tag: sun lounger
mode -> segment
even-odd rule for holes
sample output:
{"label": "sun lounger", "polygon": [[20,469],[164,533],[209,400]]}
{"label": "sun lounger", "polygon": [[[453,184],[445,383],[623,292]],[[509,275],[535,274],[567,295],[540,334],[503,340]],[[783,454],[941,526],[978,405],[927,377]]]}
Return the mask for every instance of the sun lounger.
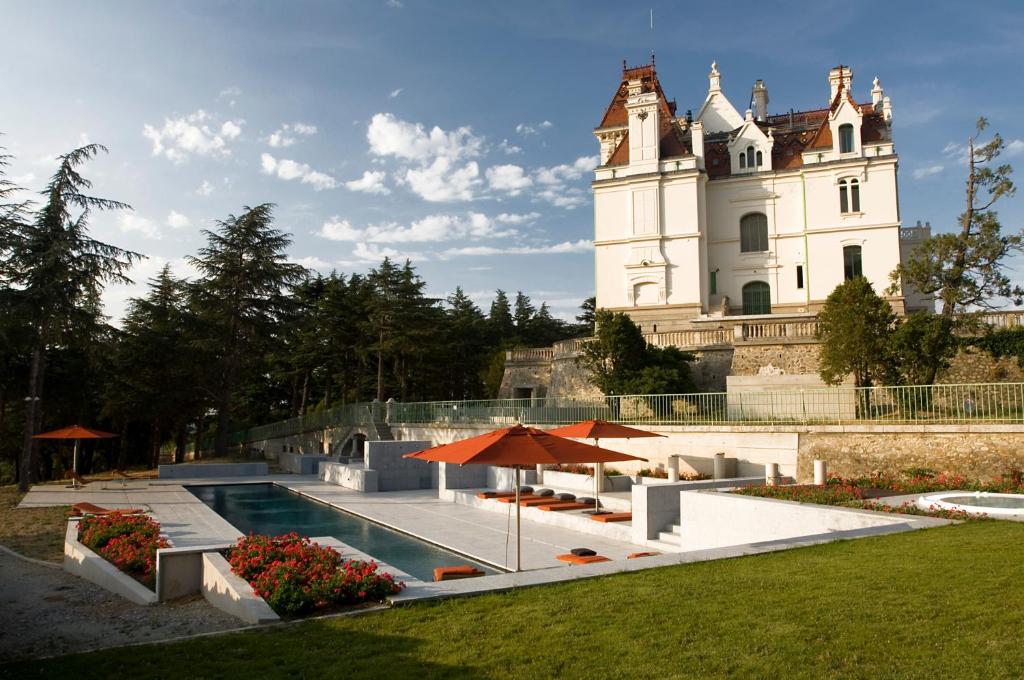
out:
{"label": "sun lounger", "polygon": [[628,521],[631,521],[632,516],[631,512],[623,512],[619,513],[608,513],[591,515],[591,519],[598,522],[604,523]]}
{"label": "sun lounger", "polygon": [[591,504],[572,502],[557,502],[549,505],[544,505],[538,506],[541,511],[567,511],[572,510],[593,509],[595,504]]}
{"label": "sun lounger", "polygon": [[570,553],[556,556],[557,560],[573,565],[587,564],[611,561],[611,559],[600,555],[580,556],[574,555]]}
{"label": "sun lounger", "polygon": [[565,502],[549,496],[547,497],[541,497],[522,499],[520,503],[520,507],[534,507],[561,503]]}
{"label": "sun lounger", "polygon": [[510,497],[515,497],[515,491],[485,491],[483,492],[478,492],[475,496],[479,499],[492,499]]}
{"label": "sun lounger", "polygon": [[476,577],[484,576],[486,573],[470,565],[456,565],[458,566],[438,567],[433,570],[434,580],[436,582]]}
{"label": "sun lounger", "polygon": [[661,554],[658,552],[634,552],[627,555],[627,559],[635,559],[637,558],[654,556]]}
{"label": "sun lounger", "polygon": [[87,502],[81,502],[72,506],[73,513],[80,515],[107,515],[115,513],[132,514],[140,514],[146,512],[142,509],[138,508],[118,508],[112,509],[103,507]]}

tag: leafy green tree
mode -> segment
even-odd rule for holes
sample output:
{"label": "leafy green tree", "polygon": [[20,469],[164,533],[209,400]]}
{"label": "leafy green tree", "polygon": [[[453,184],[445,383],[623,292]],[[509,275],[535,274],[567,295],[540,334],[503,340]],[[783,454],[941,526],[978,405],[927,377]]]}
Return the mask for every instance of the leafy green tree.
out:
{"label": "leafy green tree", "polygon": [[695,391],[691,377],[689,364],[694,358],[692,354],[673,348],[659,348],[648,345],[640,329],[626,314],[599,309],[596,313],[597,332],[594,340],[584,344],[577,363],[591,373],[594,384],[606,395],[619,394],[672,394],[687,393]]}
{"label": "leafy green tree", "polygon": [[288,291],[304,274],[305,268],[288,261],[286,251],[292,240],[273,225],[273,204],[261,204],[217,222],[216,231],[202,230],[208,243],[188,260],[202,275],[195,288],[197,309],[206,334],[198,345],[214,357],[216,405],[218,417],[215,444],[215,455],[226,456],[236,390],[258,376],[266,352],[273,341],[275,332],[290,303]]}
{"label": "leafy green tree", "polygon": [[949,319],[971,307],[994,308],[1002,299],[1009,298],[1019,305],[1024,301],[1024,289],[1012,283],[1003,266],[1007,257],[1024,250],[1024,234],[1004,234],[996,212],[991,208],[1002,198],[1011,196],[1016,192],[1011,178],[1012,168],[1009,164],[994,165],[1006,145],[998,133],[987,142],[981,144],[980,137],[988,124],[984,117],[977,121],[975,134],[968,138],[966,152],[967,169],[966,194],[966,208],[959,218],[959,230],[955,233],[936,234],[915,249],[908,261],[899,265],[892,273],[888,294],[899,294],[901,281],[924,294],[933,296],[942,303],[941,313]]}
{"label": "leafy green tree", "polygon": [[448,388],[446,397],[450,399],[472,399],[479,398],[483,391],[481,376],[487,359],[486,319],[481,311],[464,292],[460,286],[447,299],[446,322],[445,326],[447,338],[443,348],[437,348],[446,355],[447,380]]}
{"label": "leafy green tree", "polygon": [[890,305],[875,293],[869,281],[863,277],[856,277],[841,284],[829,295],[818,316],[818,338],[820,342],[819,374],[827,384],[838,385],[852,372],[857,387],[867,387],[891,374],[891,362],[889,340],[896,318]]}
{"label": "leafy green tree", "polygon": [[595,330],[596,296],[591,296],[583,301],[580,306],[581,313],[575,317],[580,325],[585,327],[587,333],[591,333]]}
{"label": "leafy green tree", "polygon": [[906,385],[928,385],[933,384],[939,371],[949,366],[949,361],[956,352],[958,344],[953,333],[953,322],[948,316],[921,312],[917,312],[900,321],[892,332],[889,341],[889,354],[895,373],[894,380]]}
{"label": "leafy green tree", "polygon": [[31,212],[28,219],[8,225],[7,244],[2,271],[6,284],[19,290],[19,298],[29,318],[27,341],[31,349],[28,381],[25,435],[21,461],[20,486],[26,490],[36,471],[37,446],[32,437],[38,430],[42,413],[39,404],[43,392],[47,353],[53,347],[81,340],[96,330],[100,295],[106,283],[131,283],[125,273],[141,255],[92,239],[88,231],[89,219],[95,211],[129,209],[127,204],[86,194],[92,185],[77,169],[106,148],[97,144],[89,144],[59,157],[59,166],[42,192],[43,204]]}
{"label": "leafy green tree", "polygon": [[521,341],[525,341],[529,336],[530,326],[537,312],[537,311],[530,298],[521,291],[517,291],[514,306],[513,317],[515,328],[515,333]]}

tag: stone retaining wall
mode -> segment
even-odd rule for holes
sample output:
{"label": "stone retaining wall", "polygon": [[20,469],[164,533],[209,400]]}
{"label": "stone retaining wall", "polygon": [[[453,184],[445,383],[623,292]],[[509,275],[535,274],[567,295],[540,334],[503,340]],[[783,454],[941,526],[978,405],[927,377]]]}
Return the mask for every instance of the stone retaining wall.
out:
{"label": "stone retaining wall", "polygon": [[976,479],[994,479],[1010,469],[1024,469],[1024,429],[1020,426],[994,426],[973,427],[931,426],[927,432],[921,427],[909,427],[896,431],[866,433],[842,432],[808,432],[800,434],[797,455],[797,477],[800,482],[813,481],[813,459],[827,460],[829,472],[846,477],[860,476],[877,473],[894,474],[913,468],[926,468]]}

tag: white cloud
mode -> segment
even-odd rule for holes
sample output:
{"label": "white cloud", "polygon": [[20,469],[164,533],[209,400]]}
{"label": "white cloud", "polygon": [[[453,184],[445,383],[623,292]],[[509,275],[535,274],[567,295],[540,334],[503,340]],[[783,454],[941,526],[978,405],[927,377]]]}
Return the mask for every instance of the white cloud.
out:
{"label": "white cloud", "polygon": [[913,179],[922,179],[939,174],[944,171],[944,166],[940,164],[933,164],[935,165],[926,166],[914,169],[912,173]]}
{"label": "white cloud", "polygon": [[573,242],[569,241],[551,245],[506,247],[475,246],[447,249],[440,254],[440,259],[446,259],[463,256],[523,255],[558,254],[590,252],[593,248],[592,242],[587,240],[581,240]]}
{"label": "white cloud", "polygon": [[398,97],[402,92],[404,88],[396,88],[389,93],[389,98],[393,99]]}
{"label": "white cloud", "polygon": [[11,182],[20,187],[25,187],[35,181],[36,175],[31,172],[19,176],[11,177]]}
{"label": "white cloud", "polygon": [[484,139],[473,134],[471,128],[464,126],[448,132],[436,126],[427,132],[422,124],[403,121],[388,113],[377,113],[372,118],[367,131],[367,136],[371,154],[382,157],[392,156],[399,159],[428,163],[433,159],[441,157],[453,160],[478,156],[482,149]]}
{"label": "white cloud", "polygon": [[507,139],[503,139],[498,145],[498,149],[509,155],[513,155],[518,154],[522,152],[522,148],[511,143]]}
{"label": "white cloud", "polygon": [[356,244],[352,255],[363,262],[380,262],[386,257],[401,262],[407,259],[417,261],[426,261],[430,259],[426,254],[419,252],[407,252],[399,251],[393,248],[371,245],[361,242]]}
{"label": "white cloud", "polygon": [[160,240],[162,237],[160,230],[152,220],[132,213],[121,213],[118,217],[118,225],[122,233],[137,233],[148,239]]}
{"label": "white cloud", "polygon": [[491,190],[507,192],[510,196],[518,196],[522,190],[533,185],[532,179],[524,174],[523,168],[517,165],[508,164],[491,167],[487,169],[486,176]]}
{"label": "white cloud", "polygon": [[295,264],[298,264],[308,269],[312,269],[322,271],[329,271],[335,268],[335,264],[326,261],[316,256],[308,256],[301,258],[289,258],[289,261]]}
{"label": "white cloud", "polygon": [[318,129],[316,126],[298,122],[291,124],[283,124],[266,138],[269,145],[274,148],[283,148],[293,145],[297,140],[294,135],[310,136],[317,133]]}
{"label": "white cloud", "polygon": [[418,169],[408,169],[404,176],[404,180],[414,192],[428,202],[470,201],[474,196],[474,189],[483,182],[479,178],[479,169],[476,162],[472,161],[458,168],[448,157],[437,157],[431,165]]}
{"label": "white cloud", "polygon": [[507,219],[491,218],[481,213],[469,212],[464,215],[436,214],[412,222],[407,226],[395,223],[372,224],[362,228],[356,227],[346,220],[335,217],[323,224],[318,234],[322,237],[331,240],[382,243],[437,242],[461,240],[477,240],[487,238],[503,238],[512,236],[518,233],[513,229],[501,228],[497,225],[510,223]]}
{"label": "white cloud", "polygon": [[553,127],[553,123],[547,120],[545,120],[538,124],[531,124],[521,123],[516,125],[515,130],[517,133],[523,136],[531,136],[536,135],[543,131]]}
{"label": "white cloud", "polygon": [[237,86],[228,86],[220,91],[218,95],[218,99],[239,97],[242,93],[242,90]]}
{"label": "white cloud", "polygon": [[594,171],[598,165],[600,159],[596,155],[577,158],[572,164],[564,164],[535,170],[535,178],[540,184],[557,185],[567,181],[581,179],[585,173]]}
{"label": "white cloud", "polygon": [[317,191],[336,188],[339,184],[335,178],[325,173],[314,170],[306,164],[287,159],[276,159],[268,153],[262,153],[261,158],[261,168],[263,173],[274,176],[286,181],[298,180],[302,183],[311,185]]}
{"label": "white cloud", "polygon": [[105,287],[102,297],[105,313],[111,316],[113,322],[118,325],[127,311],[129,299],[146,296],[148,290],[148,281],[157,276],[165,265],[169,265],[174,275],[179,278],[197,278],[198,273],[185,257],[170,259],[154,255],[142,259],[134,263],[128,274],[133,282],[129,284],[112,284]]}
{"label": "white cloud", "polygon": [[387,195],[391,191],[385,186],[384,181],[387,174],[383,171],[365,171],[360,179],[345,182],[345,185],[348,190],[372,194]]}
{"label": "white cloud", "polygon": [[214,187],[208,180],[204,180],[200,186],[195,192],[198,195],[206,197],[210,196],[214,191]]}
{"label": "white cloud", "polygon": [[404,3],[399,0],[387,0],[386,4],[390,7],[394,8],[399,9],[404,7]]}
{"label": "white cloud", "polygon": [[539,212],[531,212],[526,214],[502,213],[494,217],[495,221],[502,224],[519,224],[528,223],[534,221],[541,216]]}
{"label": "white cloud", "polygon": [[1018,138],[1011,140],[1006,144],[1005,151],[1006,155],[1012,157],[1024,154],[1024,140]]}
{"label": "white cloud", "polygon": [[226,120],[218,126],[214,123],[210,114],[201,109],[191,114],[178,118],[166,118],[163,127],[159,128],[146,124],[143,128],[143,135],[151,141],[153,146],[152,152],[154,156],[162,155],[175,163],[182,163],[191,155],[215,157],[222,157],[230,155],[228,142],[239,137],[244,120]]}
{"label": "white cloud", "polygon": [[175,210],[171,210],[166,219],[166,224],[173,229],[182,229],[191,226],[191,220],[186,215],[179,213]]}

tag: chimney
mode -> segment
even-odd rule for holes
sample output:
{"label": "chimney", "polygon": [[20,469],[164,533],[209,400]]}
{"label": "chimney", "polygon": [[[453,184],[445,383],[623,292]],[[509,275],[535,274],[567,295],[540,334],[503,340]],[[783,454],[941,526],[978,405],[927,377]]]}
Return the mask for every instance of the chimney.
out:
{"label": "chimney", "polygon": [[720,75],[717,66],[717,62],[713,61],[711,65],[711,70],[709,73],[709,94],[713,92],[718,92],[721,90]]}
{"label": "chimney", "polygon": [[752,91],[752,100],[754,112],[757,120],[762,122],[766,119],[768,111],[767,107],[769,99],[767,89],[763,80],[759,79],[755,82]]}
{"label": "chimney", "polygon": [[839,89],[840,83],[842,83],[844,90],[849,91],[852,84],[852,70],[848,67],[840,65],[830,70],[829,76],[830,89],[829,104],[834,100]]}

